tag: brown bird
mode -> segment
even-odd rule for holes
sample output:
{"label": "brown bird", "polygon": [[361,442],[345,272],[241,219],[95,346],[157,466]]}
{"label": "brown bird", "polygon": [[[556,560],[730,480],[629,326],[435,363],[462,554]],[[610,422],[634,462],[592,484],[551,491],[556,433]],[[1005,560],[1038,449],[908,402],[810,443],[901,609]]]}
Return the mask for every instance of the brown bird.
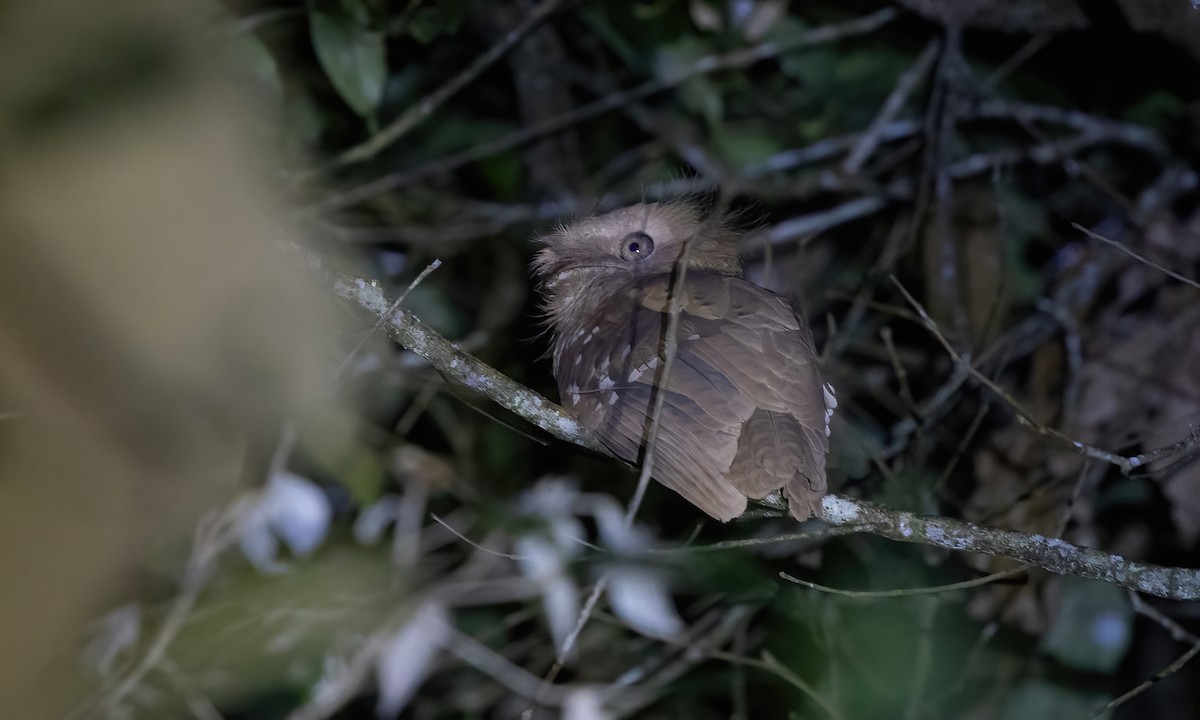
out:
{"label": "brown bird", "polygon": [[[820,502],[826,491],[825,457],[828,450],[829,420],[837,404],[832,388],[822,382],[810,329],[785,299],[742,279],[735,233],[719,223],[704,222],[691,204],[641,204],[583,220],[540,239],[546,246],[534,260],[534,270],[543,282],[547,320],[554,333],[553,368],[563,402],[619,458],[636,463],[645,449],[656,391],[665,392],[652,469],[653,477],[713,517],[725,522],[745,512],[747,497],[757,499],[782,489],[797,520],[820,515]],[[665,336],[674,290],[672,275],[689,245],[681,296],[676,353],[667,379],[662,376],[666,354]]]}

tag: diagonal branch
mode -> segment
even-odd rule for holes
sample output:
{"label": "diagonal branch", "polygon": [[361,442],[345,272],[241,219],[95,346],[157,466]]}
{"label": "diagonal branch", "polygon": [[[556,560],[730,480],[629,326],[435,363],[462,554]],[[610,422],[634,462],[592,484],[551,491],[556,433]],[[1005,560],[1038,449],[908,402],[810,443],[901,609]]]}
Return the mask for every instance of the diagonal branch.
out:
{"label": "diagonal branch", "polygon": [[[1140,562],[1041,535],[977,525],[940,516],[922,516],[831,493],[822,502],[825,522],[902,542],[916,543],[958,551],[1007,557],[1051,572],[1100,580],[1167,599],[1200,600],[1200,569],[1169,567]],[[560,439],[608,455],[596,436],[578,423],[567,411],[466,353],[419,321],[411,312],[395,308],[377,285],[360,278],[341,278],[334,283],[334,293],[374,314],[390,337],[434,366],[437,370],[490,399]]]}

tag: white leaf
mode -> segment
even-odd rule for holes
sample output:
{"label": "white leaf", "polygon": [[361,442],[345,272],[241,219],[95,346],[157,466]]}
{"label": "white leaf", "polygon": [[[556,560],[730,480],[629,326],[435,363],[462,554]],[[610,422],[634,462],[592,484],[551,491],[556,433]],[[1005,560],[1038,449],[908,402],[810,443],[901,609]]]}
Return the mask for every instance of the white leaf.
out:
{"label": "white leaf", "polygon": [[396,521],[400,505],[400,497],[395,495],[386,495],[374,503],[361,510],[353,526],[353,535],[356,541],[363,545],[373,545],[379,541],[389,525]]}
{"label": "white leaf", "polygon": [[569,478],[557,476],[549,476],[544,478],[523,494],[518,507],[524,513],[535,516],[548,523],[550,531],[563,556],[574,557],[581,549],[579,539],[585,536],[584,527],[574,515],[574,508],[581,495],[576,485]]}
{"label": "white leaf", "polygon": [[515,547],[519,557],[518,564],[523,574],[538,585],[542,595],[543,608],[546,615],[546,620],[556,647],[562,647],[567,637],[573,628],[580,611],[579,591],[575,583],[565,572],[565,561],[558,547],[544,538],[537,536],[525,536],[517,540]]}
{"label": "white leaf", "polygon": [[714,8],[703,0],[693,0],[689,5],[689,15],[697,28],[704,31],[715,32],[723,30],[724,20],[720,11]]}
{"label": "white leaf", "polygon": [[585,687],[572,690],[564,697],[562,720],[610,720],[613,716],[603,709],[600,693],[596,689],[589,687]]}
{"label": "white leaf", "polygon": [[279,572],[285,567],[277,561],[278,547],[277,538],[282,539],[294,555],[307,556],[321,543],[328,531],[332,510],[325,495],[319,487],[305,478],[290,472],[282,472],[270,478],[264,491],[248,509],[242,519],[239,541],[242,550],[251,563],[263,572]]}
{"label": "white leaf", "polygon": [[758,42],[787,15],[787,0],[763,0],[754,5],[741,21],[737,23],[741,28],[743,37],[750,42]]}
{"label": "white leaf", "polygon": [[450,627],[450,619],[444,607],[434,602],[427,602],[415,611],[403,628],[386,640],[377,660],[376,673],[379,695],[376,711],[377,716],[381,718],[395,717],[403,710],[430,671],[434,659]]}
{"label": "white leaf", "polygon": [[260,500],[243,517],[240,529],[239,545],[246,558],[260,571],[266,573],[282,572],[286,567],[275,559],[278,553],[278,542],[270,526],[269,518]]}
{"label": "white leaf", "polygon": [[294,554],[302,556],[310,554],[322,541],[327,533],[332,513],[327,497],[318,486],[305,478],[289,472],[281,472],[270,479],[264,503],[273,530],[288,546]]}
{"label": "white leaf", "polygon": [[626,554],[634,554],[651,548],[653,539],[649,532],[636,526],[626,525],[623,512],[618,503],[610,497],[605,496],[594,501],[593,512],[601,538],[606,546],[616,552]]}
{"label": "white leaf", "polygon": [[677,638],[686,627],[676,611],[664,579],[661,574],[649,568],[630,566],[621,566],[612,570],[609,577],[608,600],[615,614],[632,627],[636,631],[651,638],[666,639]]}

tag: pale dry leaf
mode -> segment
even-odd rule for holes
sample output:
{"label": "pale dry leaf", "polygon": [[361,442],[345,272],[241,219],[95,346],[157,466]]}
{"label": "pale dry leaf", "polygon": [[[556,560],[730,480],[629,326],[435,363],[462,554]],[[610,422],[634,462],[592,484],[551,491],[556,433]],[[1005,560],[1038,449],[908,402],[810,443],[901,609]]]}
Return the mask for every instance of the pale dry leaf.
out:
{"label": "pale dry leaf", "polygon": [[378,543],[386,531],[388,526],[396,522],[401,502],[400,497],[389,493],[375,502],[361,510],[353,525],[353,535],[356,541],[360,544],[369,546]]}
{"label": "pale dry leaf", "polygon": [[788,0],[762,0],[755,3],[740,24],[741,32],[744,39],[749,42],[757,42],[763,39],[787,14]]}
{"label": "pale dry leaf", "polygon": [[276,561],[277,539],[282,540],[295,556],[308,556],[318,547],[327,534],[332,514],[328,499],[318,486],[304,477],[285,471],[271,477],[265,490],[249,508],[241,523],[239,543],[246,557],[259,569],[266,572],[279,572],[285,567]]}
{"label": "pale dry leaf", "polygon": [[614,717],[603,706],[601,693],[595,688],[589,687],[582,687],[568,692],[564,700],[562,716],[563,720],[609,720]]}
{"label": "pale dry leaf", "polygon": [[693,0],[689,5],[689,14],[696,27],[700,30],[708,32],[718,32],[724,29],[724,20],[720,11],[704,0]]}
{"label": "pale dry leaf", "polygon": [[579,589],[566,572],[566,559],[563,555],[562,548],[543,536],[530,535],[518,538],[514,548],[518,556],[518,564],[523,574],[538,586],[542,596],[543,608],[555,647],[561,647],[574,626],[580,610]]}
{"label": "pale dry leaf", "polygon": [[685,626],[675,608],[664,576],[654,569],[640,566],[620,566],[610,571],[607,594],[609,603],[615,614],[641,635],[658,639],[675,639],[682,633]]}
{"label": "pale dry leaf", "polygon": [[379,694],[375,715],[381,718],[391,718],[399,714],[411,699],[432,668],[433,662],[451,627],[451,619],[445,608],[439,603],[430,601],[418,608],[403,627],[384,643],[376,663],[376,676]]}

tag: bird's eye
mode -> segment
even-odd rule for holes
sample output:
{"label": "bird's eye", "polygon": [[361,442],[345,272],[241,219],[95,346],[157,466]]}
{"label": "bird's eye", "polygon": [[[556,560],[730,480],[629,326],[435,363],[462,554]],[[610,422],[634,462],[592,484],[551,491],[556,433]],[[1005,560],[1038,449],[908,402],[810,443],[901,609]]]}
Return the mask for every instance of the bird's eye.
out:
{"label": "bird's eye", "polygon": [[627,261],[634,261],[646,259],[654,252],[654,240],[647,234],[640,231],[636,231],[624,237],[621,248],[621,257]]}

